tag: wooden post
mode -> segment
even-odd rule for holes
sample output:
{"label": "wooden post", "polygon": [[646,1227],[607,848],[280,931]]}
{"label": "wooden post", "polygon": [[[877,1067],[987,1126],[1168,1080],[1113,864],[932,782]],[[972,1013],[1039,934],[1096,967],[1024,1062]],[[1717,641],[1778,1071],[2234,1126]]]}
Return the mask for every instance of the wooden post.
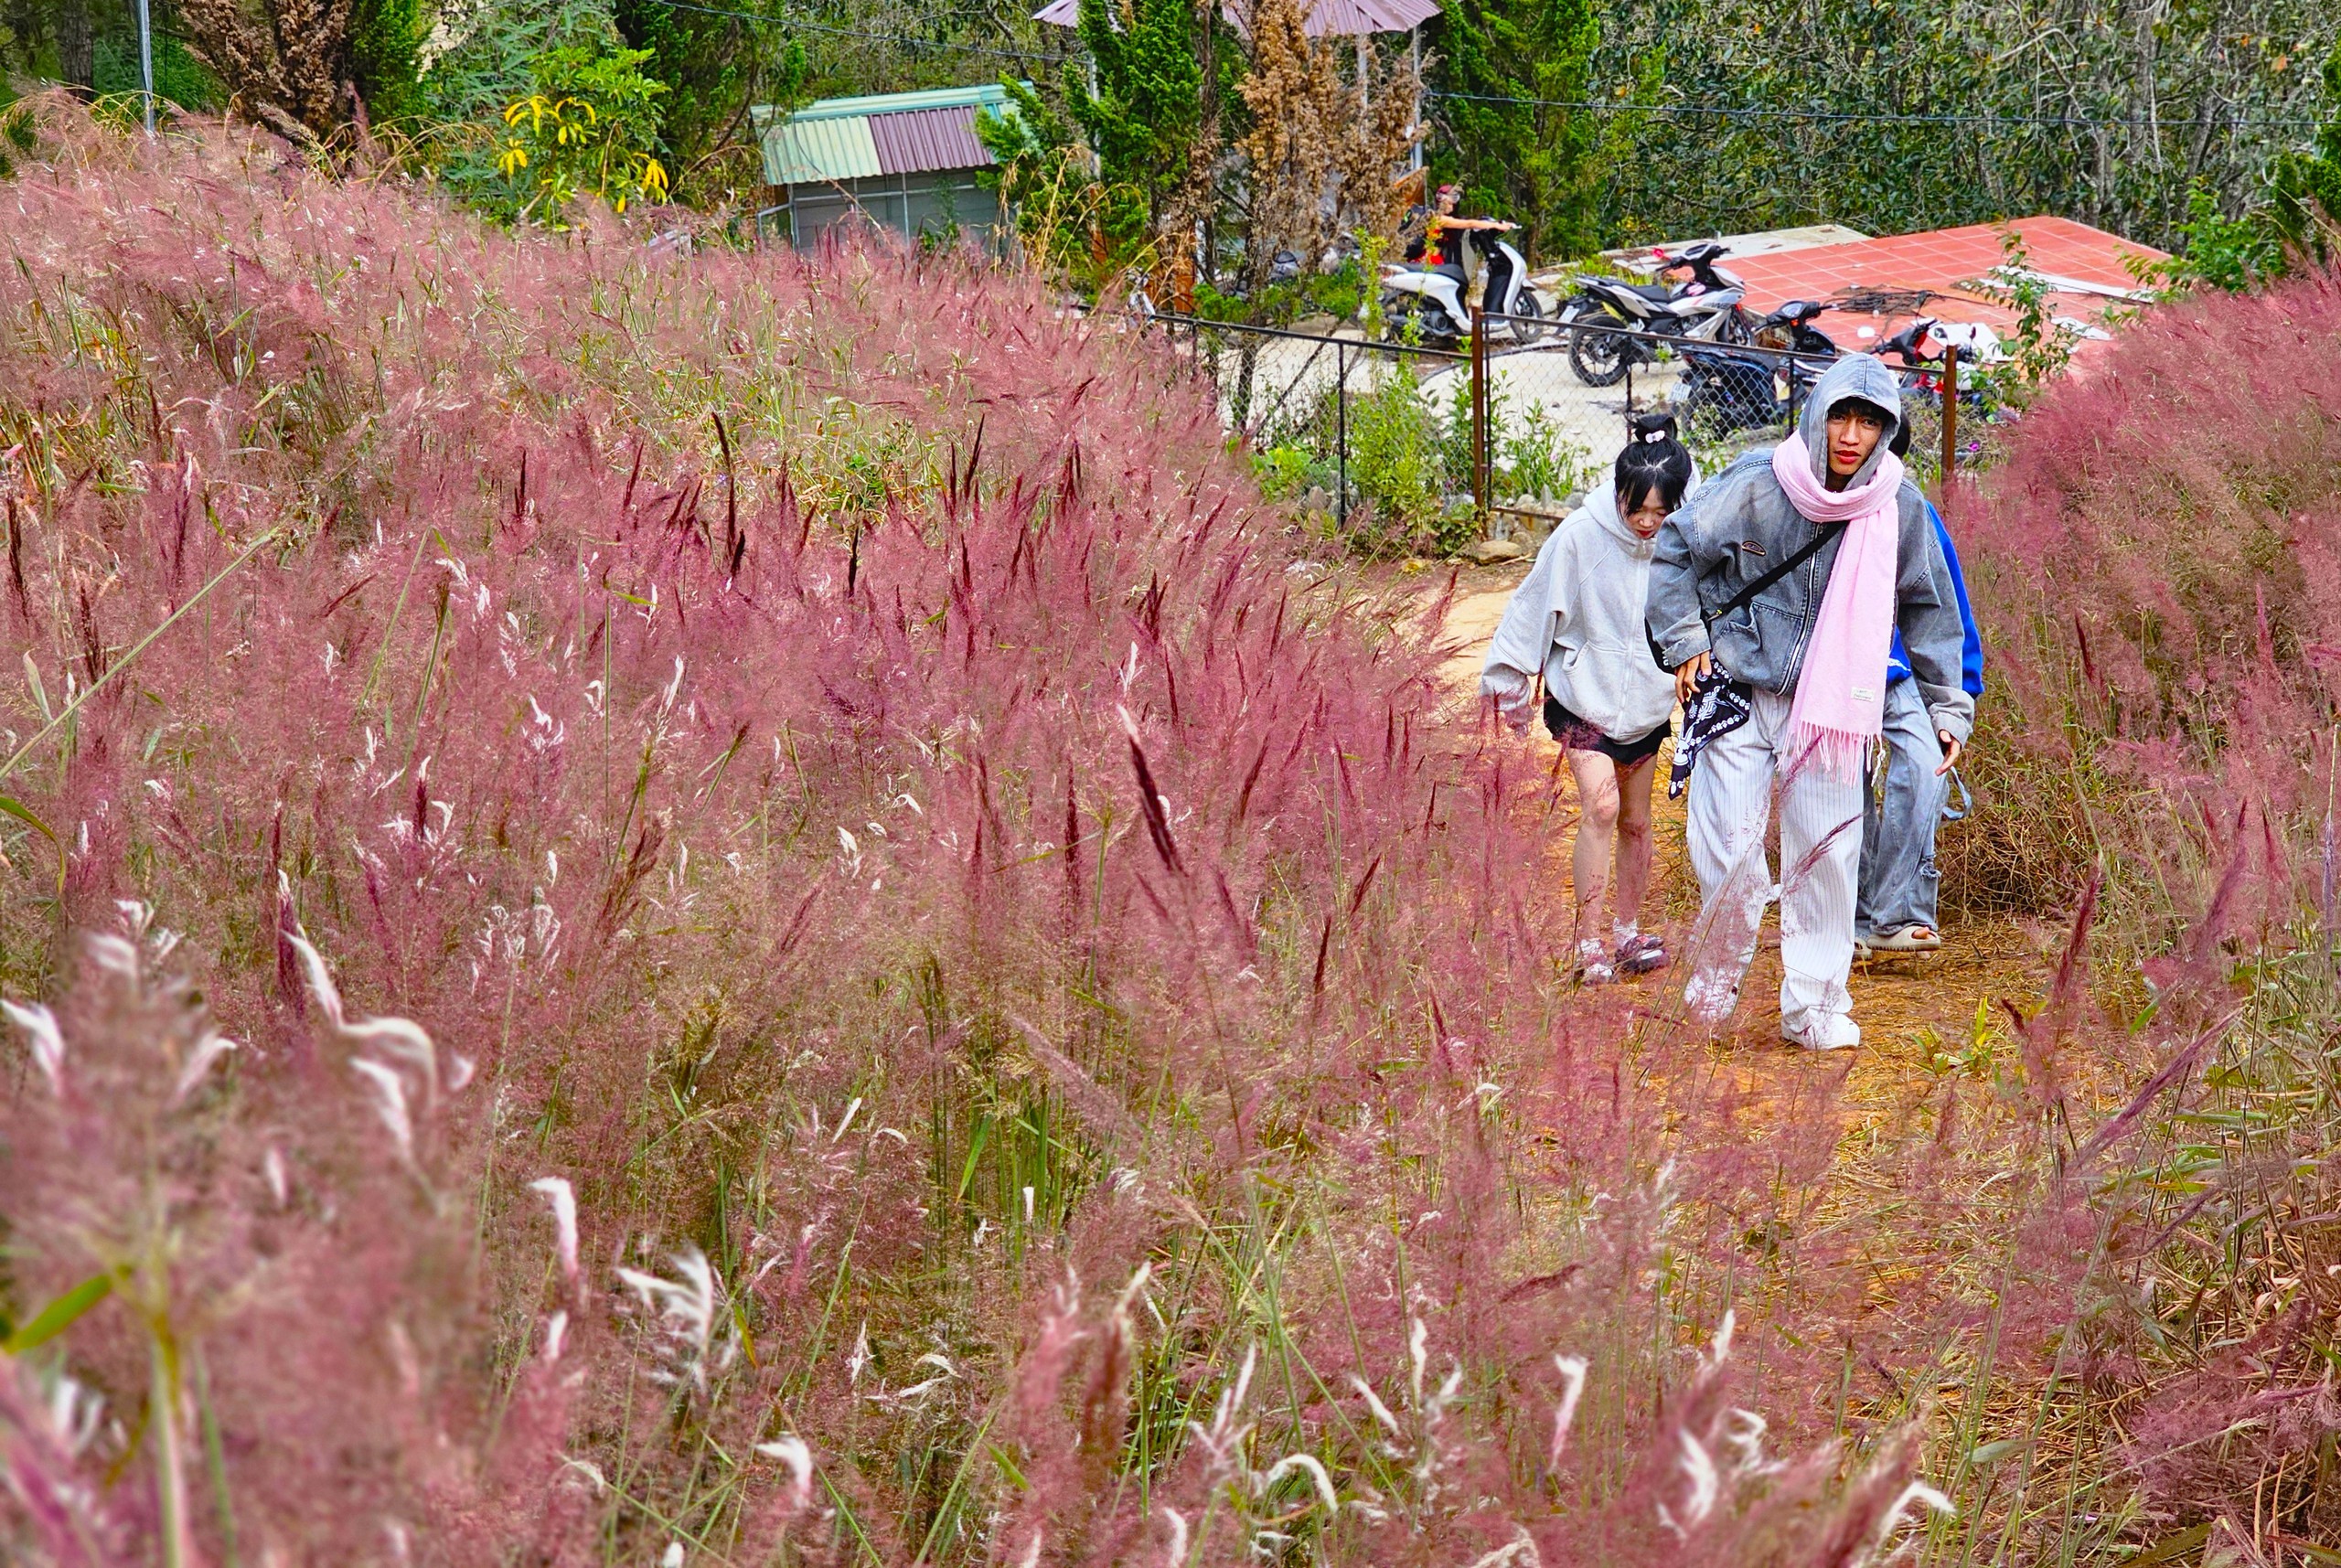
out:
{"label": "wooden post", "polygon": [[1957,411],[1959,392],[1958,379],[1959,347],[1951,343],[1945,349],[1940,421],[1940,476],[1939,482],[1939,496],[1947,509],[1952,476],[1955,471]]}

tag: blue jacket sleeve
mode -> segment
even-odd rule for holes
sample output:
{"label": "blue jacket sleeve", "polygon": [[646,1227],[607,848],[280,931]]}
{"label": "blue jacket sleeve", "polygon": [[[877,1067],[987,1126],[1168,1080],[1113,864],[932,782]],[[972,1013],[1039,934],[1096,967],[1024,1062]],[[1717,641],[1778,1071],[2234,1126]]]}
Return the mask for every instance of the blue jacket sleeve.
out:
{"label": "blue jacket sleeve", "polygon": [[[1972,611],[1957,551],[1938,511],[1929,499],[1926,506],[1949,569],[1962,627],[1962,687],[1971,697],[1980,697],[1984,689],[1983,648],[1979,631]],[[1894,635],[1889,656],[1888,684],[1910,678],[1912,671],[1897,628]]]}

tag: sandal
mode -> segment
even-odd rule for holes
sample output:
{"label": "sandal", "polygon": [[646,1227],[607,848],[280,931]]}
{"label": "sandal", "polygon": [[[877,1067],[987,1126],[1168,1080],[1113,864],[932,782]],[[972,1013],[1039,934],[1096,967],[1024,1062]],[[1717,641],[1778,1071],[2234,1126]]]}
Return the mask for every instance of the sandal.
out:
{"label": "sandal", "polygon": [[1933,952],[1941,948],[1942,941],[1940,932],[1934,928],[1921,924],[1906,927],[1895,932],[1873,936],[1867,939],[1866,944],[1873,952],[1897,954]]}

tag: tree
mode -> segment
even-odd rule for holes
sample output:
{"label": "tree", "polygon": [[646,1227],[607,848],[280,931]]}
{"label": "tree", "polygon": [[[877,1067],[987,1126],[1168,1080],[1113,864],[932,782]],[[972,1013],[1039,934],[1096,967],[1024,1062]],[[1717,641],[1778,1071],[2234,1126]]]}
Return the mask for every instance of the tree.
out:
{"label": "tree", "polygon": [[1446,138],[1432,158],[1435,173],[1462,186],[1462,205],[1472,213],[1511,217],[1521,223],[1529,253],[1582,254],[1598,244],[1600,127],[1594,113],[1576,107],[1592,97],[1592,61],[1602,34],[1592,0],[1450,0],[1438,25],[1437,76]]}
{"label": "tree", "polygon": [[2325,60],[2322,75],[2332,109],[2318,128],[2310,149],[2281,153],[2273,162],[2269,220],[2283,242],[2324,260],[2341,253],[2341,45],[2336,45]]}
{"label": "tree", "polygon": [[1191,0],[1080,0],[1078,35],[1095,67],[1094,88],[1074,83],[1066,91],[1066,111],[1098,165],[1099,178],[1108,189],[1127,189],[1143,204],[1146,236],[1155,233],[1166,205],[1189,175],[1190,153],[1203,119],[1203,88],[1200,28],[1210,24]]}
{"label": "tree", "polygon": [[1341,54],[1326,39],[1307,37],[1302,0],[1258,0],[1251,14],[1251,68],[1236,89],[1248,112],[1249,126],[1240,140],[1248,220],[1244,283],[1247,296],[1258,303],[1278,251],[1291,251],[1309,266],[1336,232],[1351,226],[1387,239],[1398,219],[1395,176],[1418,133],[1419,84],[1403,63],[1374,71],[1371,50],[1359,51],[1355,80],[1345,80]]}
{"label": "tree", "polygon": [[351,17],[348,43],[350,76],[371,122],[379,123],[406,119],[417,113],[422,105],[418,75],[418,51],[422,34],[417,0],[357,0]]}
{"label": "tree", "polygon": [[998,184],[1004,202],[1014,208],[1020,235],[1032,255],[1098,286],[1133,262],[1171,226],[1182,227],[1193,217],[1194,193],[1216,147],[1204,75],[1211,19],[1193,0],[1081,0],[1077,35],[1090,55],[1086,80],[1070,62],[1053,91],[1018,80],[1002,82],[1010,101],[1006,112],[979,114],[977,132],[999,165]]}
{"label": "tree", "polygon": [[92,36],[88,0],[61,0],[57,16],[56,26],[60,79],[84,97],[89,96],[94,86]]}
{"label": "tree", "polygon": [[808,69],[804,45],[775,18],[767,23],[746,15],[765,5],[730,5],[725,15],[676,9],[657,0],[615,0],[615,16],[620,32],[632,47],[651,51],[646,73],[667,85],[663,136],[679,184],[680,199],[726,200],[739,186],[761,183],[754,139],[743,134],[751,103],[786,111],[800,102]]}

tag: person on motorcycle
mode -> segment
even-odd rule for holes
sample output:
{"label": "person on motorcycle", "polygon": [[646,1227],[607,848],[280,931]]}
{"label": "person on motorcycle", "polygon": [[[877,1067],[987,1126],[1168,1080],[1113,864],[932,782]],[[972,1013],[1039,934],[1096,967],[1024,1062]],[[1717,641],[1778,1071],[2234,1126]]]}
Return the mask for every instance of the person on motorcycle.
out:
{"label": "person on motorcycle", "polygon": [[[1577,976],[1589,985],[1662,968],[1668,958],[1661,937],[1639,930],[1639,914],[1650,883],[1652,800],[1656,759],[1675,702],[1673,681],[1651,661],[1641,626],[1654,538],[1696,477],[1690,454],[1676,438],[1671,416],[1641,416],[1615,464],[1612,486],[1598,487],[1545,539],[1532,571],[1510,600],[1487,656],[1480,689],[1518,732],[1527,731],[1538,677],[1544,680],[1543,720],[1566,753],[1581,808],[1572,854]],[[1601,933],[1605,902],[1615,910],[1607,938]]]}
{"label": "person on motorcycle", "polygon": [[1421,231],[1413,235],[1405,252],[1407,261],[1420,263],[1432,257],[1431,265],[1466,268],[1465,236],[1471,231],[1510,231],[1518,228],[1514,222],[1490,219],[1463,219],[1453,216],[1460,196],[1459,187],[1448,183],[1438,187],[1428,213],[1425,214]]}
{"label": "person on motorcycle", "polygon": [[1891,635],[1899,630],[1947,773],[1958,761],[1972,724],[1974,700],[1961,685],[1962,625],[1949,571],[1920,494],[1889,448],[1903,418],[1895,374],[1874,355],[1842,357],[1818,381],[1790,439],[1741,457],[1664,522],[1656,541],[1645,617],[1652,646],[1686,708],[1674,771],[1689,771],[1688,848],[1705,899],[1701,922],[1709,947],[1684,991],[1694,1015],[1717,1020],[1735,1008],[1767,904],[1776,895],[1765,849],[1776,784],[1781,827],[1781,1036],[1814,1051],[1850,1048],[1861,1040],[1846,984],[1853,958],[1865,761],[1882,731]]}

